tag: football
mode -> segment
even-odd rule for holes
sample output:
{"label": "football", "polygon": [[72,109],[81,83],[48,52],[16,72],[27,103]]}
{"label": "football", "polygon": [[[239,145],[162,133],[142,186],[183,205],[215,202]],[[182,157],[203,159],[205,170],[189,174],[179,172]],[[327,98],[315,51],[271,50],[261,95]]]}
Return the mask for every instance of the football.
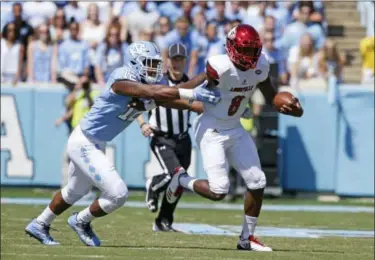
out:
{"label": "football", "polygon": [[[292,103],[295,103],[295,97],[289,92],[283,91],[285,92],[280,92],[274,97],[273,102],[274,105],[277,110],[280,111],[281,107],[284,105]],[[291,115],[299,117],[302,116],[303,112],[302,108],[298,109],[296,106],[295,109],[289,114]]]}

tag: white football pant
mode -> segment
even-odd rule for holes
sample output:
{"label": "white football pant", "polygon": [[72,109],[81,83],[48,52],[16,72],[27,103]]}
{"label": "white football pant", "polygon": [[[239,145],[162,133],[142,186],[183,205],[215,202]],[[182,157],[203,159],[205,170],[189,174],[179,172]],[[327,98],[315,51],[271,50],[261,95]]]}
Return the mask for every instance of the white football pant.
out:
{"label": "white football pant", "polygon": [[211,191],[217,194],[227,194],[229,190],[229,180],[228,176],[230,164],[241,175],[245,182],[248,189],[253,190],[264,188],[266,185],[266,180],[264,172],[262,171],[256,147],[252,138],[241,126],[226,130],[221,127],[219,129],[215,128],[215,124],[212,124],[212,119],[199,116],[196,120],[194,127],[196,142],[201,152],[204,169],[208,177],[209,186]]}
{"label": "white football pant", "polygon": [[97,187],[101,191],[101,195],[99,199],[99,205],[107,214],[124,205],[128,195],[128,190],[125,183],[115,169],[113,165],[104,153],[106,143],[88,138],[82,132],[80,126],[77,126],[73,131],[68,141],[67,152],[71,160],[68,171],[69,176],[67,185],[62,190],[62,195],[65,202],[69,204],[73,204],[89,192],[93,186]]}

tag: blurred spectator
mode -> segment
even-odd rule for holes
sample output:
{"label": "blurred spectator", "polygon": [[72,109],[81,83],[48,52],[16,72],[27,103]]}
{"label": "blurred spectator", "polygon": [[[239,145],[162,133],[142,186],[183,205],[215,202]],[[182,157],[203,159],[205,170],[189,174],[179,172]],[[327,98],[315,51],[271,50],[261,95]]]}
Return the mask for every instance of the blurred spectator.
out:
{"label": "blurred spectator", "polygon": [[192,14],[193,2],[191,1],[184,1],[181,3],[182,15],[185,16],[187,18],[188,18],[190,24],[192,24]]}
{"label": "blurred spectator", "polygon": [[275,47],[274,42],[275,44],[275,38],[273,33],[271,32],[265,32],[263,38],[263,51],[267,54],[271,68],[271,73],[274,77],[278,79],[279,82],[283,85],[289,84],[288,83],[288,77],[286,69],[286,58],[283,51]]}
{"label": "blurred spectator", "polygon": [[103,42],[98,48],[96,57],[95,68],[96,78],[99,85],[104,86],[113,70],[124,65],[125,56],[125,52],[127,45],[126,43],[122,43],[120,37],[120,28],[116,26],[113,26],[109,28],[104,44]]}
{"label": "blurred spectator", "polygon": [[373,36],[371,37],[367,37],[361,40],[360,45],[360,50],[362,58],[362,83],[365,84],[373,84],[374,82],[374,41],[375,37]]}
{"label": "blurred spectator", "polygon": [[294,46],[290,51],[288,59],[288,67],[290,71],[290,76],[291,86],[295,88],[300,78],[301,79],[310,79],[318,76],[316,65],[317,57],[317,53],[314,48],[313,40],[310,34],[304,34],[300,40],[299,46]]}
{"label": "blurred spectator", "polygon": [[195,5],[192,9],[192,10],[191,14],[193,18],[199,13],[201,13],[206,17],[207,17],[207,13],[209,13],[210,9],[207,3],[207,1],[195,1]]}
{"label": "blurred spectator", "polygon": [[338,82],[342,82],[342,73],[343,67],[345,62],[343,57],[338,52],[336,43],[331,40],[328,39],[321,50],[318,54],[318,71],[320,75],[327,79],[328,79],[331,74],[332,74],[337,78]]}
{"label": "blurred spectator", "polygon": [[224,40],[226,36],[225,31],[224,29],[226,24],[230,22],[225,15],[225,1],[218,1],[216,2],[215,3],[215,8],[211,9],[209,13],[208,11],[207,17],[207,21],[212,22],[216,22],[217,26],[218,37],[223,40]]}
{"label": "blurred spectator", "polygon": [[86,17],[88,16],[89,8],[89,7],[91,4],[95,4],[98,6],[99,12],[99,19],[101,23],[108,23],[112,18],[112,8],[111,6],[113,2],[105,1],[80,1],[79,0],[78,5],[81,9],[85,10]]}
{"label": "blurred spectator", "polygon": [[127,19],[128,23],[128,27],[129,31],[132,36],[132,40],[135,41],[139,39],[139,32],[144,28],[150,28],[156,25],[157,22],[159,18],[159,13],[156,11],[148,11],[146,8],[147,2],[146,0],[142,0],[137,2],[140,8],[134,11],[130,14],[129,15]]}
{"label": "blurred spectator", "polygon": [[34,32],[33,28],[23,19],[22,10],[22,5],[19,3],[15,3],[12,8],[13,16],[13,21],[16,26],[16,30],[18,31],[17,35],[17,39],[18,41],[19,39],[26,49],[28,43],[31,39]]}
{"label": "blurred spectator", "polygon": [[246,11],[243,7],[240,6],[240,1],[227,1],[226,4],[225,15],[228,19],[232,21],[235,20],[239,20],[244,21],[246,17],[247,16]]}
{"label": "blurred spectator", "polygon": [[309,7],[312,11],[309,17],[309,21],[315,23],[322,23],[324,18],[324,6],[321,0],[316,0],[314,1],[297,1],[292,8],[294,7],[293,13],[292,14],[294,19],[298,19],[299,14],[300,16],[301,7],[305,6]]}
{"label": "blurred spectator", "polygon": [[325,41],[325,36],[321,26],[317,24],[313,24],[309,22],[309,17],[313,11],[311,7],[307,5],[301,5],[298,17],[296,21],[290,24],[286,27],[281,39],[276,43],[276,46],[283,48],[286,53],[289,53],[291,47],[298,44],[299,41],[302,36],[307,33],[310,33],[314,42],[314,45],[316,49],[322,48]]}
{"label": "blurred spectator", "polygon": [[78,2],[76,1],[69,1],[68,5],[65,6],[64,9],[65,14],[67,23],[68,22],[70,22],[73,17],[76,22],[80,23],[84,20],[86,16],[86,12],[81,8],[78,6]]}
{"label": "blurred spectator", "polygon": [[[259,3],[255,5],[251,5],[250,10],[248,8],[248,14],[245,20],[244,21],[245,24],[248,24],[252,26],[259,32],[259,31],[262,27],[264,23],[266,6],[267,2],[263,1],[259,1]],[[252,14],[249,14],[249,10],[250,12]]]}
{"label": "blurred spectator", "polygon": [[82,89],[72,91],[65,99],[65,104],[67,108],[67,112],[63,116],[59,118],[54,122],[56,127],[60,125],[65,122],[71,124],[71,129],[74,129],[78,125],[80,121],[90,109],[94,103],[95,98],[100,94],[100,91],[91,89],[91,86],[88,84],[84,85]]}
{"label": "blurred spectator", "polygon": [[[163,59],[167,61],[168,55],[168,47],[175,43],[180,43],[184,44],[187,49],[188,55],[188,60],[187,73],[190,78],[195,75],[198,58],[198,44],[197,46],[198,33],[189,29],[189,21],[184,17],[180,17],[175,24],[175,29],[168,33],[165,37],[164,42],[162,47],[162,51]],[[166,71],[166,63],[163,63],[164,69],[163,71]]]}
{"label": "blurred spectator", "polygon": [[88,82],[89,64],[88,47],[87,43],[79,39],[79,25],[76,21],[69,24],[70,38],[62,42],[59,47],[58,52],[58,61],[59,75],[58,80],[66,85],[69,90],[73,90],[75,88],[81,88],[83,84],[89,83]]}
{"label": "blurred spectator", "polygon": [[162,16],[159,18],[158,27],[158,32],[154,40],[156,44],[160,49],[163,43],[164,39],[164,38],[171,29],[171,23],[168,17],[164,16]]}
{"label": "blurred spectator", "polygon": [[[122,16],[126,17],[135,11],[137,11],[140,9],[140,5],[137,1],[125,0],[126,1],[117,2],[113,2],[113,15],[116,16]],[[145,5],[145,9],[149,12],[157,11],[157,5],[152,1],[145,1],[147,2]]]}
{"label": "blurred spectator", "polygon": [[224,54],[225,52],[224,41],[223,41],[217,37],[217,28],[216,23],[212,22],[207,24],[206,29],[206,34],[205,36],[201,36],[198,41],[199,48],[198,59],[198,69],[197,73],[199,73],[204,72],[206,63],[208,58],[211,56],[215,55]]}
{"label": "blurred spectator", "polygon": [[68,1],[56,0],[54,2],[58,8],[62,8],[66,6],[68,3]]}
{"label": "blurred spectator", "polygon": [[152,28],[144,28],[144,29],[140,31],[139,38],[140,41],[148,41],[153,42],[154,40],[154,32]]}
{"label": "blurred spectator", "polygon": [[283,30],[286,25],[287,25],[288,21],[288,11],[285,7],[277,5],[276,1],[271,1],[269,2],[268,3],[267,1],[265,13],[267,17],[268,16],[272,17],[277,21],[276,26],[278,33],[282,33]]}
{"label": "blurred spectator", "polygon": [[108,28],[110,28],[114,26],[118,28],[120,31],[120,38],[122,42],[132,43],[132,38],[128,30],[127,26],[127,22],[125,18],[124,17],[118,18],[120,17],[113,17],[108,26]]}
{"label": "blurred spectator", "polygon": [[193,24],[194,28],[201,36],[205,35],[206,27],[206,20],[204,15],[203,12],[197,12],[193,18]]}
{"label": "blurred spectator", "polygon": [[21,78],[22,68],[23,66],[24,46],[17,41],[18,35],[18,31],[15,23],[11,22],[4,26],[2,33],[1,46],[1,82],[12,83],[14,86]]}
{"label": "blurred spectator", "polygon": [[50,35],[47,24],[43,23],[37,28],[36,33],[36,39],[28,45],[28,59],[27,61],[28,81],[33,82],[51,82],[56,83],[57,50],[57,46],[52,44]]}
{"label": "blurred spectator", "polygon": [[281,38],[282,34],[282,30],[277,28],[276,25],[276,21],[274,17],[272,16],[266,16],[264,19],[264,23],[262,27],[261,28],[262,33],[264,33],[269,32],[273,34],[275,39],[277,40]]}
{"label": "blurred spectator", "polygon": [[100,22],[99,17],[99,13],[98,6],[95,2],[88,5],[87,14],[87,19],[81,23],[81,39],[85,41],[89,44],[89,56],[91,64],[94,64],[95,60],[95,50],[99,43],[103,41],[105,37],[106,33],[106,26]]}
{"label": "blurred spectator", "polygon": [[60,44],[63,40],[68,39],[69,35],[69,32],[67,28],[67,24],[65,14],[63,9],[57,9],[57,10],[50,26],[50,33],[52,41],[58,44]]}
{"label": "blurred spectator", "polygon": [[164,1],[158,5],[157,9],[161,17],[162,16],[167,16],[174,24],[177,20],[177,19],[183,15],[182,10],[181,10],[178,2],[170,1]]}
{"label": "blurred spectator", "polygon": [[33,28],[37,27],[43,23],[49,23],[53,17],[55,13],[57,8],[55,4],[51,1],[28,1],[23,4],[23,8],[25,16],[26,16],[28,21]]}
{"label": "blurred spectator", "polygon": [[330,105],[336,104],[339,99],[339,85],[342,81],[342,71],[344,64],[344,59],[340,55],[338,51],[335,43],[331,40],[327,40],[324,45],[324,46],[318,55],[318,61],[317,68],[318,66],[318,71],[321,77],[324,78],[327,83],[328,101]]}

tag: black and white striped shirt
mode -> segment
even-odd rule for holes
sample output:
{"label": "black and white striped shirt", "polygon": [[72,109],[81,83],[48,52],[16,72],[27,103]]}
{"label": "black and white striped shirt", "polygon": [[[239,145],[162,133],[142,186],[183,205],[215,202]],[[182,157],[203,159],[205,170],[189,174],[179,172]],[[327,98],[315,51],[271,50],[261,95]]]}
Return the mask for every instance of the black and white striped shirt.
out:
{"label": "black and white striped shirt", "polygon": [[[150,111],[149,116],[149,123],[153,129],[164,132],[170,136],[177,135],[187,132],[189,127],[189,122],[191,110],[172,109],[163,107],[158,107]],[[169,72],[166,76],[168,79],[169,86],[174,86],[180,83],[189,81],[188,76],[184,74],[183,78],[179,81],[175,81],[170,78]]]}

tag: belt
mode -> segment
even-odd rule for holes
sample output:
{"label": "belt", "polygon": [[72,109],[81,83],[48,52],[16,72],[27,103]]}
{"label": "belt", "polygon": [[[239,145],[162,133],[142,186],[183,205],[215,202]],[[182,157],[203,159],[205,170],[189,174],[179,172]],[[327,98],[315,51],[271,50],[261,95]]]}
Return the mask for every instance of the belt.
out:
{"label": "belt", "polygon": [[172,134],[172,135],[167,133],[167,132],[160,131],[156,130],[153,130],[153,132],[155,136],[159,136],[172,139],[176,139],[181,140],[186,138],[190,135],[189,134],[187,131],[179,134]]}

